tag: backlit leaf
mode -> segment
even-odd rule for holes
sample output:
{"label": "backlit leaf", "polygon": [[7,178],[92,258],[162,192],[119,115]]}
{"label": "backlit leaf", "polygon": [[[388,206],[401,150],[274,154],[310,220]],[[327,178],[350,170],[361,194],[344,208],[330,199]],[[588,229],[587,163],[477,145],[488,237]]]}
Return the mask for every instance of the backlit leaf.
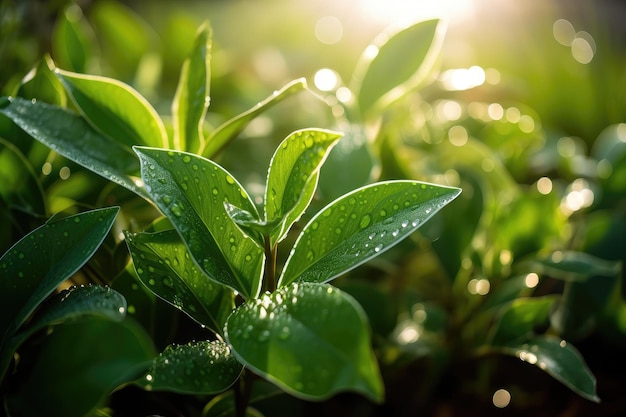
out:
{"label": "backlit leaf", "polygon": [[413,232],[460,193],[460,189],[412,181],[388,181],[374,184],[358,189],[332,202],[309,221],[296,241],[291,254],[287,260],[278,285],[285,286],[295,281],[326,282],[350,270],[389,249]]}
{"label": "backlit leaf", "polygon": [[508,306],[504,308],[494,329],[491,339],[492,344],[499,345],[526,338],[531,334],[536,327],[547,324],[549,319],[550,311],[554,303],[554,297],[546,296],[547,297],[525,298],[519,298],[514,301]]}
{"label": "backlit leaf", "polygon": [[263,249],[237,227],[230,218],[224,206],[225,200],[250,212],[256,213],[256,208],[248,195],[240,184],[225,170],[214,162],[193,154],[152,148],[134,147],[140,158],[142,177],[153,201],[170,220],[181,236],[190,253],[202,271],[212,279],[237,291],[246,298],[255,297],[260,290],[262,271],[265,257]]}
{"label": "backlit leaf", "polygon": [[310,129],[295,132],[288,136],[278,147],[270,163],[265,194],[265,216],[267,222],[279,222],[271,234],[271,242],[272,246],[284,238],[292,225],[297,221],[307,208],[315,192],[319,175],[319,170],[331,149],[340,138],[341,134],[334,132]]}
{"label": "backlit leaf", "polygon": [[310,400],[321,400],[343,390],[357,391],[376,401],[381,401],[384,396],[381,378],[370,344],[370,332],[365,314],[359,305],[351,296],[327,284],[309,283],[295,283],[258,299],[250,300],[236,309],[226,322],[225,335],[236,357],[249,368],[294,396]]}

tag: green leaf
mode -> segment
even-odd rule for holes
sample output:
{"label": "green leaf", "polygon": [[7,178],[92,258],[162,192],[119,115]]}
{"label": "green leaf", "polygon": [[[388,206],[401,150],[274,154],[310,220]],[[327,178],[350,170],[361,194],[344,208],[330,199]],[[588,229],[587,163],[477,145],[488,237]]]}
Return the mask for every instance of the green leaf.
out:
{"label": "green leaf", "polygon": [[99,76],[79,74],[57,69],[56,74],[63,84],[74,103],[83,115],[94,128],[102,134],[129,147],[136,145],[159,146],[168,147],[167,134],[161,118],[147,100],[131,87],[115,79]]}
{"label": "green leaf", "polygon": [[58,18],[52,36],[52,42],[53,54],[60,63],[65,67],[77,72],[86,72],[93,54],[95,36],[92,29],[83,14],[81,8],[76,4],[72,3],[65,8]]}
{"label": "green leaf", "polygon": [[592,401],[599,402],[600,400],[596,393],[596,379],[575,347],[564,340],[548,336],[531,338],[521,344],[511,344],[501,349],[504,353],[515,356],[524,361],[540,368],[582,397]]}
{"label": "green leaf", "polygon": [[557,251],[547,257],[539,258],[531,261],[532,265],[541,273],[548,274],[555,278],[570,281],[585,281],[590,277],[597,276],[612,277],[618,275],[621,270],[621,262],[605,260],[583,252],[571,251]]}
{"label": "green leaf", "polygon": [[141,327],[131,321],[116,322],[95,318],[91,318],[56,326],[36,353],[25,352],[22,356],[23,362],[33,364],[24,373],[6,398],[6,404],[10,415],[26,415],[30,416],[55,414],[66,417],[82,417],[88,415],[91,410],[102,404],[108,395],[116,388],[137,378],[149,365],[155,354],[151,341]]}
{"label": "green leaf", "polygon": [[238,379],[243,367],[231,353],[229,346],[225,342],[215,341],[202,341],[178,346],[169,346],[154,359],[151,366],[145,375],[135,382],[145,389],[157,391],[161,390],[192,394],[212,394],[221,392],[227,389]]}
{"label": "green leaf", "polygon": [[279,286],[285,286],[295,281],[326,282],[352,269],[387,250],[409,235],[434,215],[438,211],[459,195],[460,189],[412,181],[388,181],[373,184],[356,190],[332,202],[312,218],[300,234],[286,263],[279,281]]}
{"label": "green leaf", "polygon": [[210,158],[214,156],[218,153],[233,139],[257,116],[285,99],[306,88],[306,81],[303,77],[289,83],[247,111],[229,120],[217,128],[210,136],[207,140],[204,147],[199,153],[204,156]]}
{"label": "green leaf", "polygon": [[356,391],[375,401],[382,401],[384,393],[380,374],[370,344],[370,332],[365,314],[356,301],[349,295],[327,284],[307,283],[295,283],[258,299],[250,300],[236,309],[226,322],[225,335],[236,357],[254,372],[264,377],[292,395],[309,400],[322,400],[344,390]]}
{"label": "green leaf", "polygon": [[120,321],[125,318],[127,306],[124,296],[109,287],[88,285],[90,286],[73,286],[63,291],[57,295],[39,311],[23,330],[17,334],[12,343],[17,348],[22,342],[36,332],[48,326],[72,319],[83,317],[87,315],[95,316],[114,321]]}
{"label": "green leaf", "polygon": [[254,204],[241,185],[225,170],[214,162],[196,155],[154,148],[134,147],[140,158],[142,178],[149,190],[150,196],[159,208],[170,220],[181,236],[190,253],[202,271],[212,279],[237,291],[245,298],[253,298],[260,292],[261,278],[265,257],[263,249],[258,246],[255,241],[243,233],[230,218],[224,206],[225,200],[252,213],[257,213]]}
{"label": "green leaf", "polygon": [[220,334],[227,317],[234,307],[234,297],[232,292],[224,287],[211,281],[198,268],[190,256],[179,235],[174,229],[156,233],[134,233],[126,232],[126,242],[133,259],[135,270],[139,279],[147,289],[166,301],[183,311],[202,325]]}
{"label": "green leaf", "polygon": [[2,309],[0,316],[0,345],[4,343],[26,320],[35,309],[61,282],[70,277],[84,265],[100,245],[108,233],[119,210],[117,207],[89,211],[62,219],[49,222],[34,230],[19,241],[0,258],[0,305]]}
{"label": "green leaf", "polygon": [[198,30],[192,50],[183,64],[175,96],[172,105],[172,109],[174,132],[174,149],[197,152],[204,146],[202,127],[209,103],[211,46],[211,28],[206,21]]}
{"label": "green leaf", "polygon": [[105,178],[134,192],[143,197],[148,198],[146,191],[136,183],[132,176],[139,173],[139,165],[136,157],[129,148],[98,133],[81,117],[75,113],[56,106],[46,104],[39,101],[35,102],[18,98],[0,98],[0,112],[9,118],[29,135],[54,151]]}
{"label": "green leaf", "polygon": [[403,29],[395,33],[387,32],[380,34],[364,51],[355,70],[353,91],[357,92],[358,103],[360,108],[361,115],[366,116],[375,110],[381,108],[424,83],[436,64],[439,57],[445,31],[445,25],[438,19],[433,19],[420,22]]}
{"label": "green leaf", "polygon": [[331,149],[341,137],[340,133],[323,130],[308,129],[297,131],[291,134],[279,145],[270,162],[265,195],[265,216],[266,222],[279,222],[276,228],[272,231],[270,241],[272,246],[284,238],[291,227],[305,211],[314,195],[317,185],[319,174],[319,170]]}
{"label": "green leaf", "polygon": [[547,324],[549,319],[550,311],[556,298],[550,296],[535,298],[519,298],[508,305],[501,313],[497,322],[493,328],[492,334],[490,338],[491,344],[498,345],[503,345],[518,340],[527,338],[537,326]]}
{"label": "green leaf", "polygon": [[54,63],[49,55],[45,55],[39,62],[36,67],[28,73],[22,81],[18,90],[17,96],[28,99],[36,98],[50,104],[54,104],[63,107],[66,105],[67,97],[63,86],[53,72],[54,67]]}

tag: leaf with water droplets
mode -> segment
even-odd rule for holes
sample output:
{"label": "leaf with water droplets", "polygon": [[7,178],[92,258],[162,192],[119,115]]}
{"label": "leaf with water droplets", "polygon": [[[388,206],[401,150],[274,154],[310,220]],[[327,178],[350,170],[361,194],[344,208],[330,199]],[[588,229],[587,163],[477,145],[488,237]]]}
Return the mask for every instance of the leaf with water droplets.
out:
{"label": "leaf with water droplets", "polygon": [[315,129],[309,129],[293,132],[278,147],[271,160],[268,173],[265,195],[265,222],[279,222],[270,235],[270,242],[272,246],[284,238],[292,225],[297,221],[307,208],[316,190],[320,169],[329,152],[341,137],[341,133]]}
{"label": "leaf with water droplets", "polygon": [[225,329],[225,337],[230,344],[236,357],[249,368],[292,395],[309,400],[320,400],[345,390],[356,391],[379,403],[384,397],[382,381],[370,343],[370,332],[366,316],[359,304],[349,295],[327,284],[309,283],[295,283],[239,306],[228,319]]}
{"label": "leaf with water droplets", "polygon": [[57,76],[63,84],[79,111],[92,126],[103,135],[107,136],[113,140],[130,147],[134,145],[161,146],[168,146],[167,135],[161,118],[147,100],[131,87],[115,79],[99,76],[81,74],[60,70],[56,70]]}
{"label": "leaf with water droplets", "polygon": [[172,112],[174,133],[173,144],[175,149],[193,152],[198,152],[204,145],[202,127],[209,103],[211,44],[211,29],[207,21],[198,30],[192,49],[183,64],[175,96],[172,105]]}
{"label": "leaf with water droplets", "polygon": [[411,181],[402,180],[376,183],[356,190],[343,196],[331,203],[314,216],[305,227],[297,239],[286,263],[279,281],[279,286],[285,286],[295,281],[326,282],[352,269],[387,250],[409,235],[428,220],[438,211],[459,195],[461,189]]}
{"label": "leaf with water droplets", "polygon": [[217,164],[205,158],[189,153],[142,147],[134,147],[140,159],[142,177],[152,199],[163,213],[168,217],[178,232],[200,269],[210,278],[237,291],[245,298],[253,298],[259,293],[265,257],[263,249],[231,220],[224,205],[225,200],[251,213],[256,213],[256,207],[241,185],[225,170]]}
{"label": "leaf with water droplets", "polygon": [[202,341],[176,346],[169,346],[153,360],[152,365],[144,376],[135,382],[147,390],[160,390],[191,394],[212,394],[222,392],[231,386],[238,379],[243,367],[231,353],[229,346],[225,342],[215,341]]}
{"label": "leaf with water droplets", "polygon": [[497,351],[517,357],[523,361],[538,367],[582,397],[595,402],[600,402],[596,392],[596,379],[579,352],[573,345],[561,339],[550,336],[538,336],[527,339],[524,343],[511,343]]}
{"label": "leaf with water droplets", "polygon": [[356,92],[360,111],[363,116],[369,115],[410,91],[422,85],[432,71],[438,61],[445,31],[445,27],[440,19],[432,19],[419,22],[394,33],[381,33],[364,51],[357,65],[353,79],[355,83],[351,89]]}
{"label": "leaf with water droplets", "polygon": [[202,325],[221,335],[225,320],[234,307],[234,295],[231,290],[210,280],[199,270],[175,229],[154,233],[134,233],[126,232],[126,242],[132,257],[135,270],[140,281],[145,287],[159,297],[183,311]]}
{"label": "leaf with water droplets", "polygon": [[0,112],[6,116],[33,138],[45,145],[59,154],[105,178],[134,192],[143,197],[148,198],[146,191],[135,182],[133,175],[138,175],[139,167],[137,159],[130,148],[97,132],[79,115],[60,107],[51,105],[38,101],[25,100],[20,98],[11,98],[4,106],[0,106]]}
{"label": "leaf with water droplets", "polygon": [[204,147],[199,153],[203,156],[211,158],[218,153],[233,139],[255,118],[260,114],[294,94],[306,88],[306,80],[303,78],[292,81],[250,109],[238,115],[219,126],[207,139]]}
{"label": "leaf with water droplets", "polygon": [[[71,276],[83,266],[98,248],[108,233],[119,210],[116,206],[87,212],[46,223],[31,232],[12,246],[0,259],[0,337],[0,377],[6,371],[7,359],[6,343],[32,313],[55,289],[58,285]],[[13,355],[9,352],[8,359]]]}
{"label": "leaf with water droplets", "polygon": [[12,343],[15,350],[26,339],[36,332],[48,326],[60,323],[66,320],[90,316],[96,316],[110,320],[117,321],[123,320],[126,315],[127,304],[123,295],[109,287],[92,285],[86,286],[74,286],[62,291],[42,307],[24,329],[13,338]]}

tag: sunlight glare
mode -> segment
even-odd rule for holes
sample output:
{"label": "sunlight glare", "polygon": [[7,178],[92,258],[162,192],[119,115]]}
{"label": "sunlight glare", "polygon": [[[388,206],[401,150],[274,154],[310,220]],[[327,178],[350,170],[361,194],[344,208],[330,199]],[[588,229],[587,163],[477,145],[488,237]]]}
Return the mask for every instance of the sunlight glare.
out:
{"label": "sunlight glare", "polygon": [[475,10],[474,0],[441,0],[436,2],[424,0],[358,0],[358,6],[361,10],[369,19],[378,20],[382,23],[397,22],[410,22],[418,20],[423,20],[436,17],[449,19],[461,20],[470,16]]}

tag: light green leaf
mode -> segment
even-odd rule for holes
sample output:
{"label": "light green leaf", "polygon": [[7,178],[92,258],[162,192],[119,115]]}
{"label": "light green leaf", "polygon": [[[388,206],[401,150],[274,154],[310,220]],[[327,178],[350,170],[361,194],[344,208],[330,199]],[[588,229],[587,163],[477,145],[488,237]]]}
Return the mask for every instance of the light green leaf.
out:
{"label": "light green leaf", "polygon": [[540,368],[575,392],[582,397],[592,401],[599,402],[600,400],[596,393],[596,380],[578,350],[572,345],[561,339],[547,336],[542,337],[538,336],[527,340],[526,343],[508,345],[502,349],[503,353],[515,356],[524,361]]}
{"label": "light green leaf", "polygon": [[307,283],[294,283],[271,294],[267,293],[258,299],[250,300],[236,309],[226,322],[225,335],[236,357],[254,372],[264,377],[292,395],[309,400],[322,400],[344,390],[356,391],[377,402],[382,401],[384,395],[381,377],[370,344],[370,332],[365,314],[356,301],[349,295],[327,284]]}
{"label": "light green leaf", "polygon": [[411,90],[417,88],[425,82],[438,60],[445,32],[445,26],[439,18],[420,22],[403,29],[395,33],[389,32],[382,33],[364,51],[355,69],[353,91],[357,92],[357,97],[361,115],[365,117],[377,109],[382,108]]}
{"label": "light green leaf", "polygon": [[540,273],[548,274],[555,278],[570,281],[584,281],[590,277],[596,276],[611,277],[618,275],[621,270],[621,262],[602,259],[584,252],[570,251],[557,251],[547,257],[539,258],[531,261],[532,266]]}
{"label": "light green leaf", "polygon": [[237,291],[245,298],[253,298],[260,292],[261,278],[265,256],[262,248],[240,230],[229,217],[224,206],[225,200],[252,213],[256,213],[256,207],[241,185],[224,169],[210,160],[188,153],[141,147],[134,147],[140,159],[142,177],[153,201],[170,220],[181,236],[190,253],[202,271],[212,279]]}
{"label": "light green leaf", "polygon": [[50,104],[54,104],[63,107],[66,105],[67,97],[63,86],[53,72],[54,67],[54,63],[49,55],[45,55],[39,62],[36,67],[31,70],[23,79],[17,92],[17,96],[28,99],[34,98]]}
{"label": "light green leaf", "polygon": [[307,129],[293,132],[279,145],[270,162],[265,195],[265,216],[266,222],[279,222],[272,232],[270,241],[272,246],[284,238],[292,225],[296,222],[305,211],[314,195],[318,180],[319,170],[331,149],[341,137],[341,133],[315,129]]}
{"label": "light green leaf", "polygon": [[232,292],[224,287],[209,280],[198,268],[190,256],[179,235],[175,230],[153,233],[134,233],[126,232],[126,242],[132,257],[135,270],[139,279],[147,289],[166,301],[183,311],[202,325],[207,327],[216,333],[221,334],[226,319],[234,307],[234,296]]}
{"label": "light green leaf", "polygon": [[270,234],[271,230],[275,227],[278,222],[277,221],[270,223],[264,221],[257,218],[258,214],[244,210],[226,202],[224,204],[226,212],[242,231],[257,242],[260,247],[265,247],[265,236]]}
{"label": "light green leaf", "polygon": [[127,306],[124,296],[109,287],[90,285],[88,286],[73,286],[63,291],[57,295],[39,311],[23,330],[17,334],[12,342],[15,349],[25,340],[36,332],[48,326],[62,322],[66,320],[79,318],[89,315],[119,322],[125,318]]}
{"label": "light green leaf", "polygon": [[[87,212],[46,223],[31,232],[19,241],[0,258],[0,305],[2,309],[0,316],[0,347],[8,340],[42,301],[53,292],[58,285],[77,271],[85,264],[100,245],[108,233],[119,210],[116,206]],[[0,375],[6,369],[0,368]]]}
{"label": "light green leaf", "polygon": [[212,394],[222,392],[231,386],[238,379],[243,367],[231,353],[229,346],[225,342],[215,341],[201,341],[178,346],[169,346],[153,360],[152,365],[144,376],[135,382],[147,390],[160,390],[191,394]]}
{"label": "light green leaf", "polygon": [[113,390],[137,378],[149,365],[155,354],[150,338],[141,327],[132,321],[117,322],[98,318],[89,318],[57,326],[51,334],[46,337],[39,350],[32,356],[21,355],[23,359],[31,364],[12,387],[11,393],[6,396],[6,406],[10,415],[21,415],[36,416],[53,414],[66,417],[82,417],[90,414],[91,410],[101,405]]}
{"label": "light green leaf", "polygon": [[554,303],[555,298],[551,296],[531,298],[519,298],[514,301],[504,308],[497,321],[490,336],[491,344],[497,345],[501,345],[527,338],[532,333],[535,328],[548,322],[551,309]]}
{"label": "light green leaf", "polygon": [[326,282],[352,269],[387,250],[409,235],[434,215],[438,211],[459,195],[460,189],[412,181],[388,181],[373,184],[356,190],[332,202],[312,218],[300,234],[286,263],[279,281],[279,286],[285,286],[295,281]]}
{"label": "light green leaf", "polygon": [[285,99],[306,88],[306,81],[303,77],[289,83],[247,111],[229,120],[217,128],[207,139],[204,147],[199,153],[204,156],[210,158],[218,153],[233,139],[257,116]]}
{"label": "light green leaf", "polygon": [[209,103],[211,46],[211,30],[209,25],[206,21],[198,30],[192,50],[183,64],[175,96],[172,105],[172,109],[174,132],[174,149],[197,152],[204,146],[202,127]]}
{"label": "light green leaf", "polygon": [[159,146],[168,147],[167,134],[161,118],[147,100],[131,87],[115,79],[100,76],[80,74],[57,69],[56,74],[65,87],[72,100],[81,113],[92,126],[102,134],[129,147],[136,145]]}
{"label": "light green leaf", "polygon": [[9,118],[29,135],[54,151],[105,178],[134,192],[143,197],[148,198],[146,191],[136,183],[132,176],[139,173],[139,165],[136,157],[129,148],[98,133],[81,117],[75,113],[56,106],[50,105],[37,101],[3,97],[0,101],[0,112]]}
{"label": "light green leaf", "polygon": [[88,67],[93,54],[95,45],[95,36],[91,27],[85,18],[79,6],[74,3],[70,3],[59,15],[52,36],[52,44],[53,54],[60,63],[65,67],[77,72],[85,72]]}

